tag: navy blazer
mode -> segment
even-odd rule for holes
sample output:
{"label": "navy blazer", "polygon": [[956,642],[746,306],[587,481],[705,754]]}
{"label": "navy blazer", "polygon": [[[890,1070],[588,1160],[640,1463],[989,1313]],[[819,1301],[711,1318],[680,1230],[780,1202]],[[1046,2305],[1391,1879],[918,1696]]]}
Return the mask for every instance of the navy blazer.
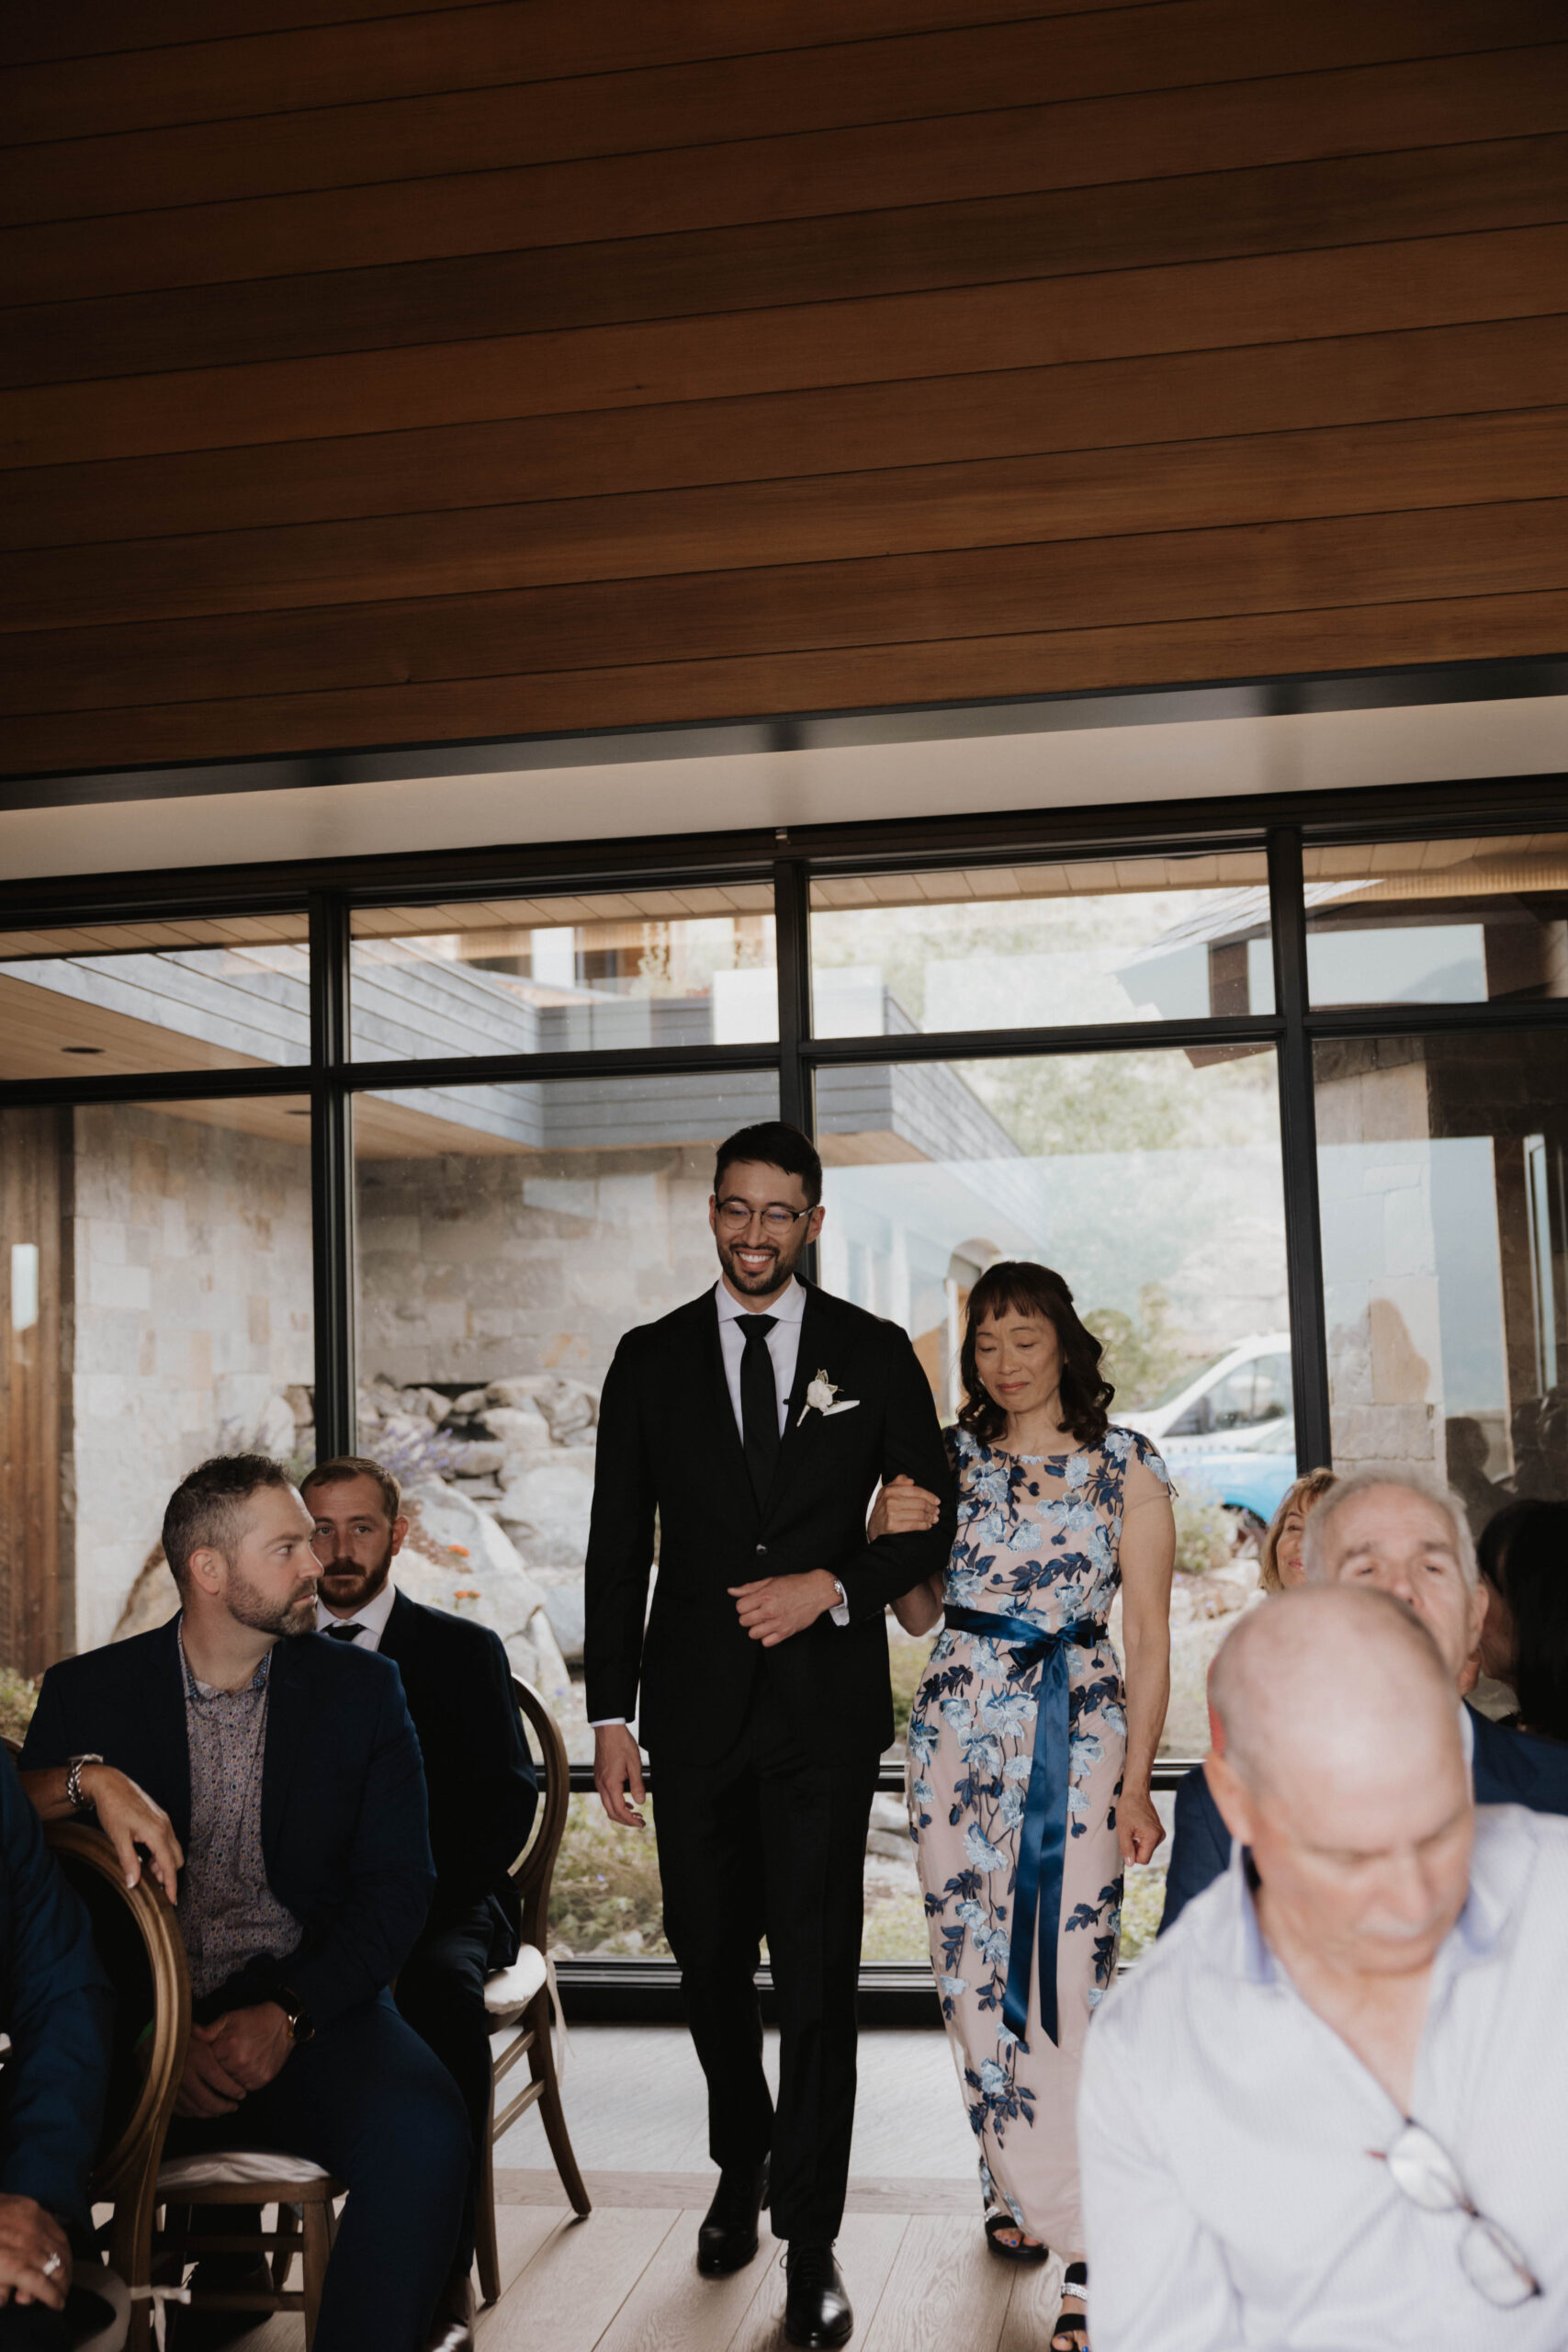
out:
{"label": "navy blazer", "polygon": [[511,1685],[512,1668],[500,1638],[488,1628],[412,1601],[399,1591],[379,1642],[379,1655],[396,1663],[422,1751],[428,1792],[430,1837],[437,1878],[429,1920],[433,1929],[483,1904],[490,1907],[492,1923],[491,1965],[506,1965],[516,1957],[520,1928],[518,1898],[507,1874],[528,1839],[537,1803],[537,1780]]}
{"label": "navy blazer", "polygon": [[0,2078],[0,2195],[29,2197],[61,2216],[85,2222],[88,2177],[99,2140],[108,2074],[112,1998],[95,1951],[87,1913],[49,1851],[37,1814],[21,1789],[10,1755],[0,1747],[0,2027],[13,2041]]}
{"label": "navy blazer", "polygon": [[[1496,1724],[1465,1702],[1473,1732],[1472,1788],[1477,1804],[1516,1804],[1536,1812],[1568,1815],[1568,1745]],[[1189,1902],[1229,1867],[1231,1841],[1201,1766],[1188,1774],[1177,1790],[1174,1830],[1168,1873],[1166,1904],[1159,1932],[1163,1934]]]}
{"label": "navy blazer", "polygon": [[[434,1884],[422,1761],[397,1670],[390,1661],[312,1634],[278,1642],[271,1655],[262,1792],[262,1847],[268,1884],[302,1926],[301,1944],[281,1961],[260,1956],[197,2006],[205,2018],[289,1991],[320,2025],[379,1994],[399,1972],[423,1926]],[[94,1751],[139,1783],[168,1814],[183,1847],[189,1843],[190,1793],[184,1681],[176,1616],[161,1628],[57,1664],[45,1676],[21,1760],[25,1770],[58,1766],[74,1753]]]}

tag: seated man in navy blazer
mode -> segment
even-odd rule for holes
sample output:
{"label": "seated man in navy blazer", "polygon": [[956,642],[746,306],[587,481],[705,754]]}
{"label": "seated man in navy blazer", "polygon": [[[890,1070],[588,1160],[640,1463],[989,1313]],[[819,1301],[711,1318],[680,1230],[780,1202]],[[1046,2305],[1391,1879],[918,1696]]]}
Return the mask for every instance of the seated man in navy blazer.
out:
{"label": "seated man in navy blazer", "polygon": [[[38,1817],[22,1794],[9,1754],[0,1747],[0,2029],[12,2043],[0,2074],[0,2346],[6,2352],[62,2352],[77,2333],[72,2324],[91,2284],[91,2267],[85,2267],[74,2293],[69,2225],[87,2226],[87,2179],[98,2144],[109,2062],[110,1992],[96,1955],[86,1913],[46,1848]],[[99,2299],[99,2324],[112,2316]]]}
{"label": "seated man in navy blazer", "polygon": [[411,2352],[447,2338],[437,2309],[458,2237],[468,2171],[469,2128],[452,2079],[398,2013],[388,1990],[423,1926],[433,1883],[421,1758],[396,1672],[388,1662],[316,1639],[313,1523],[283,1469],[257,1454],[206,1462],[177,1488],[164,1517],[164,1545],[183,1607],[164,1627],[52,1667],[45,1677],[22,1759],[29,1794],[46,1818],[94,1805],[123,1855],[132,1839],[145,1845],[166,1890],[177,1868],[177,1912],[191,1973],[196,2020],[169,2145],[281,2148],[320,2163],[345,2183],[350,2196],[325,2278],[315,2352]]}
{"label": "seated man in navy blazer", "polygon": [[[436,1883],[425,1926],[399,1974],[396,1998],[404,2017],[454,2075],[468,2113],[476,2162],[489,2124],[491,2069],[484,1978],[516,1959],[520,1939],[519,1904],[507,1873],[526,1843],[537,1802],[537,1783],[512,1690],[510,1663],[500,1638],[490,1629],[412,1600],[390,1582],[392,1565],[409,1532],[397,1479],[369,1458],[348,1455],[319,1464],[302,1483],[302,1496],[315,1523],[318,1629],[335,1642],[381,1655],[396,1663],[423,1758]],[[467,2311],[474,2242],[474,2196],[469,2194],[449,2296],[454,2308]]]}
{"label": "seated man in navy blazer", "polygon": [[[1345,1479],[1318,1502],[1306,1524],[1303,1554],[1306,1583],[1354,1585],[1387,1592],[1413,1611],[1431,1632],[1459,1695],[1472,1686],[1487,1600],[1465,1511],[1457,1496],[1375,1472]],[[1568,1745],[1496,1725],[1466,1702],[1460,1704],[1461,1729],[1477,1804],[1514,1804],[1544,1814],[1568,1815]],[[1227,1870],[1232,1844],[1201,1767],[1179,1788],[1162,1935],[1189,1902]]]}

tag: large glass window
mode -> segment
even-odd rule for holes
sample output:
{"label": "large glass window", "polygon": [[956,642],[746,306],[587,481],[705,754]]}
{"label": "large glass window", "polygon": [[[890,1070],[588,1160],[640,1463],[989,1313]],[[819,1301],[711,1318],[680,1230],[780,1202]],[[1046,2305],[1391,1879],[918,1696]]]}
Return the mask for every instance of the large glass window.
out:
{"label": "large glass window", "polygon": [[294,913],[51,927],[0,933],[0,1080],[306,1063],[310,1057],[309,953],[305,914]]}
{"label": "large glass window", "polygon": [[773,1041],[779,1033],[772,884],[761,882],[725,888],[609,891],[570,898],[517,899],[363,910],[353,918],[353,1046],[356,1058],[378,1060]]}
{"label": "large glass window", "polygon": [[1256,1584],[1256,1536],[1294,1473],[1276,1061],[1272,1049],[1201,1047],[983,1061],[904,1063],[818,1072],[817,1111],[828,1208],[819,1250],[824,1284],[908,1329],[945,1421],[959,1407],[958,1353],[968,1293],[981,1271],[1002,1257],[1042,1261],[1065,1275],[1085,1320],[1106,1344],[1116,1419],[1147,1430],[1167,1458],[1182,1495],[1172,1699],[1164,1751],[1200,1754],[1208,1742],[1203,1675],[1227,1615]]}
{"label": "large glass window", "polygon": [[1568,1497],[1568,1033],[1460,1034],[1319,1042],[1314,1054],[1335,1467],[1344,1472],[1393,1467],[1447,1480],[1463,1496],[1475,1530],[1514,1496]]}
{"label": "large glass window", "polygon": [[1092,861],[817,879],[811,888],[811,944],[815,1031],[826,1037],[1231,1016],[1273,1011],[1273,985],[1266,861],[1260,853],[1092,859]]}
{"label": "large glass window", "polygon": [[1499,836],[1441,839],[1349,847],[1310,845],[1304,851],[1310,991],[1315,1006],[1513,1001],[1568,998],[1568,832],[1534,832]]}
{"label": "large glass window", "polygon": [[360,1443],[405,1481],[416,1520],[406,1577],[416,1596],[471,1612],[502,1634],[518,1667],[557,1706],[574,1759],[592,1755],[581,1698],[582,1574],[592,1487],[599,1388],[622,1332],[662,1315],[714,1283],[716,1270],[706,1213],[716,1143],[742,1123],[778,1114],[774,1073],[531,1081],[360,1095],[355,1099]]}
{"label": "large glass window", "polygon": [[309,1104],[294,1098],[10,1108],[0,1113],[0,1242],[10,1282],[1,1404],[10,1473],[0,1494],[0,1567],[5,1572],[0,1663],[31,1675],[56,1657],[162,1623],[175,1605],[159,1540],[164,1504],[180,1478],[208,1454],[254,1446],[303,1469],[313,1457],[312,1209]]}

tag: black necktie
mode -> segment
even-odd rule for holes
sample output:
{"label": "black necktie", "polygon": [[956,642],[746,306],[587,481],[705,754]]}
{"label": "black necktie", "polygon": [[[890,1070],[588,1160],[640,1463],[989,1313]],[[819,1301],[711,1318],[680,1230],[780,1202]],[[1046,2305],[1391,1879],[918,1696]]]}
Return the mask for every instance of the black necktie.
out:
{"label": "black necktie", "polygon": [[359,1623],[337,1623],[326,1628],[328,1637],[338,1642],[355,1642],[363,1628]]}
{"label": "black necktie", "polygon": [[760,1509],[765,1502],[780,1448],[778,1392],[766,1341],[778,1318],[773,1317],[748,1313],[739,1319],[745,1346],[740,1371],[740,1387],[744,1452],[753,1488]]}

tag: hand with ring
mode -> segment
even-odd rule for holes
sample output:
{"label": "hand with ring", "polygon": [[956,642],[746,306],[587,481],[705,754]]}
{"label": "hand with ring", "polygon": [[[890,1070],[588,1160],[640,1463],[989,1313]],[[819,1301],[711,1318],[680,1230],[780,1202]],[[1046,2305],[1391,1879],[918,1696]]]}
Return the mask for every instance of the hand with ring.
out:
{"label": "hand with ring", "polygon": [[14,2301],[18,2307],[38,2303],[61,2312],[65,2306],[71,2284],[71,2254],[65,2232],[54,2215],[30,2197],[0,2194],[0,2306]]}

